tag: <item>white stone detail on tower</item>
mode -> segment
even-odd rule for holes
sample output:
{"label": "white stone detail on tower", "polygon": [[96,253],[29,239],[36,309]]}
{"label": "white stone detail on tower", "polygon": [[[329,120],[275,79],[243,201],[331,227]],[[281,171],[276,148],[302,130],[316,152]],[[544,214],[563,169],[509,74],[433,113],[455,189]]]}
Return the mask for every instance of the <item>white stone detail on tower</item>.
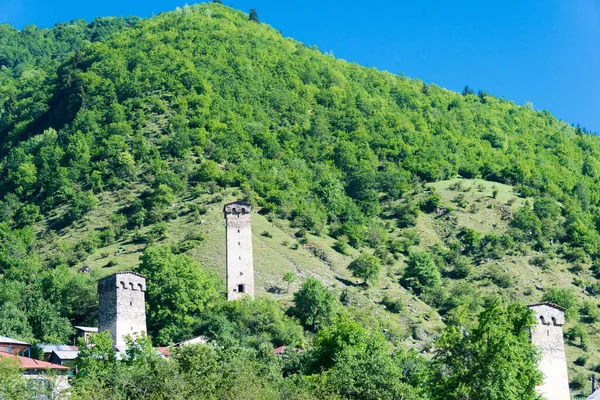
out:
{"label": "white stone detail on tower", "polygon": [[249,296],[254,297],[254,279],[253,268],[252,237],[250,217],[251,215],[251,207],[249,203],[243,202],[233,202],[224,206],[224,212],[226,223],[226,252],[227,286],[228,300],[235,300],[245,296]]}
{"label": "white stone detail on tower", "polygon": [[564,309],[556,305],[549,303],[541,303],[528,306],[534,311],[537,322],[531,332],[531,339],[533,344],[541,348],[541,357],[539,365],[539,369],[544,376],[544,380],[542,384],[536,388],[539,394],[546,400],[569,400],[570,398],[567,363],[564,345],[562,327],[565,321],[564,313]]}
{"label": "white stone detail on tower", "polygon": [[124,272],[111,275],[98,281],[99,304],[98,315],[98,332],[109,331],[115,347],[122,351],[126,348],[125,335],[146,334],[145,296],[146,286],[146,278],[142,275],[131,272]]}

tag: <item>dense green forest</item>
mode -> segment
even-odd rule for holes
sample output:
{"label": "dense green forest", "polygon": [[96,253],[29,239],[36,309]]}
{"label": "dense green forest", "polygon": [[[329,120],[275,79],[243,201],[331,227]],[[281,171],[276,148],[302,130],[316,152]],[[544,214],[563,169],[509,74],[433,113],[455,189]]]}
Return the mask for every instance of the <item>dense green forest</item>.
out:
{"label": "dense green forest", "polygon": [[[467,88],[461,93],[340,60],[288,38],[252,16],[215,3],[184,7],[149,19],[109,18],[61,23],[50,29],[0,27],[0,334],[39,343],[68,343],[73,337],[72,325],[96,325],[96,278],[127,267],[148,276],[147,308],[149,336],[134,343],[123,361],[117,362],[105,335],[96,336],[96,346],[81,353],[80,374],[73,380],[75,398],[438,399],[535,399],[537,351],[528,344],[528,327],[534,322],[523,301],[551,301],[566,308],[569,324],[565,327],[573,394],[586,393],[589,374],[600,367],[600,360],[588,354],[600,347],[600,314],[595,296],[600,292],[600,139],[545,112]],[[211,251],[213,230],[189,232],[174,242],[169,237],[184,217],[199,227],[229,198],[243,198],[255,205],[257,221],[270,225],[260,236],[261,243],[288,233],[278,251],[265,252],[267,258],[304,251],[314,255],[302,275],[291,269],[281,276],[280,288],[266,285],[256,301],[225,302],[223,275],[201,263]],[[208,336],[216,344],[177,349],[168,361],[151,352],[151,345],[167,345],[201,334]],[[115,245],[140,252],[139,262],[124,266],[109,256]],[[3,369],[5,386],[6,394],[20,385],[18,377]],[[283,357],[271,353],[272,348],[285,345],[291,350]],[[76,272],[92,260],[96,263],[90,274]],[[426,311],[417,319],[407,319],[417,306]],[[318,277],[336,276],[336,286]]]}

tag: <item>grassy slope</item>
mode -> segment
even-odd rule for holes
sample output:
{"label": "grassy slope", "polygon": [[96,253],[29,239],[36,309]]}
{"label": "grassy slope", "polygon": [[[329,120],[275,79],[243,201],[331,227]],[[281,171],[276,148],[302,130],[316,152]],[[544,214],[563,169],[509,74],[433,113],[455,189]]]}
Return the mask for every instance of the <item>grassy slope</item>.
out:
{"label": "grassy slope", "polygon": [[[358,251],[352,249],[349,255],[342,255],[333,249],[334,239],[325,235],[321,236],[307,235],[308,243],[303,246],[294,235],[296,229],[290,227],[288,221],[262,215],[255,210],[252,217],[254,256],[258,296],[272,296],[287,304],[303,277],[316,276],[338,292],[347,289],[353,304],[364,310],[365,314],[385,315],[390,329],[408,344],[421,349],[426,348],[442,323],[437,313],[398,284],[398,274],[405,262],[402,256],[392,265],[386,267],[378,284],[366,290],[345,268]],[[503,219],[504,209],[514,212],[525,204],[526,199],[518,198],[510,186],[478,180],[456,179],[429,184],[441,195],[443,208],[452,208],[451,218],[430,214],[421,214],[416,228],[422,239],[419,247],[423,248],[434,245],[462,227],[472,228],[484,234],[495,231],[500,234],[508,228],[508,221]],[[572,284],[574,276],[565,262],[554,258],[545,272],[528,261],[538,253],[530,251],[523,255],[507,255],[501,260],[485,262],[475,267],[475,273],[466,280],[486,294],[497,293],[516,301],[531,303],[539,301],[545,287],[573,287],[583,300],[586,296],[584,290]],[[191,250],[186,253],[204,266],[225,275],[225,230],[222,209],[224,204],[235,199],[239,192],[228,188],[217,195],[207,194],[195,199],[180,199],[173,207],[177,213],[177,218],[168,222],[167,236],[157,242],[162,244],[182,242],[189,233],[202,233],[207,237],[200,247]],[[143,188],[136,188],[116,193],[101,193],[100,204],[78,224],[64,229],[51,236],[42,235],[53,220],[43,221],[39,226],[41,254],[51,255],[85,238],[94,230],[107,226],[109,215],[126,204],[133,194]],[[88,264],[98,276],[135,268],[146,244],[131,242],[131,233],[118,242],[95,251],[80,263],[72,267],[74,271]],[[386,312],[379,303],[384,294],[403,299],[406,308],[398,315]],[[508,288],[500,288],[487,278],[489,267],[498,266],[512,278]],[[585,353],[578,346],[567,345],[571,379],[577,374],[585,372],[585,368],[574,364],[575,359]],[[207,210],[206,214],[198,216],[188,213],[189,206],[193,203],[203,204]],[[288,292],[282,278],[289,270],[299,276]],[[587,366],[590,370],[600,363],[600,359],[591,351]],[[313,254],[309,249],[314,246],[324,252],[328,262]],[[592,329],[591,343],[600,338],[597,323]],[[444,285],[450,288],[463,280],[445,279]],[[457,205],[457,196],[464,195],[465,208]],[[402,236],[402,230],[391,228],[390,236]],[[117,263],[112,267],[105,267],[112,259]],[[454,186],[459,180],[463,188],[458,189]],[[120,248],[124,250],[118,255],[113,255]],[[493,189],[497,190],[496,198],[492,197]],[[579,273],[584,279],[589,272]],[[143,228],[143,234],[151,228]]]}

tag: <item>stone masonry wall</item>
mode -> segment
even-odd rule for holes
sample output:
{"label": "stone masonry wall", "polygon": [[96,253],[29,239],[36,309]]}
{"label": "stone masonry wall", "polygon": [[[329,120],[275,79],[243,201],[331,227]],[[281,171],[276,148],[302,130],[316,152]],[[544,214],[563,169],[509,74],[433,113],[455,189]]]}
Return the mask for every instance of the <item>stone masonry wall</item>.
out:
{"label": "stone masonry wall", "polygon": [[146,281],[143,276],[130,272],[124,272],[115,274],[103,279],[98,282],[99,302],[99,332],[109,330],[115,346],[116,347],[123,350],[126,346],[125,341],[125,336],[137,334],[146,333],[145,295],[146,287]]}
{"label": "stone masonry wall", "polygon": [[532,343],[540,348],[542,352],[539,368],[544,376],[544,383],[537,388],[539,394],[546,400],[569,400],[570,396],[567,366],[563,337],[562,325],[564,325],[564,312],[561,310],[550,305],[542,304],[538,305],[530,306],[536,315],[537,323],[532,330],[531,335]]}
{"label": "stone masonry wall", "polygon": [[254,283],[252,243],[251,221],[250,223],[251,209],[250,204],[238,202],[226,205],[224,209],[226,224],[227,282],[228,300],[234,300],[247,295],[253,297],[255,292]]}

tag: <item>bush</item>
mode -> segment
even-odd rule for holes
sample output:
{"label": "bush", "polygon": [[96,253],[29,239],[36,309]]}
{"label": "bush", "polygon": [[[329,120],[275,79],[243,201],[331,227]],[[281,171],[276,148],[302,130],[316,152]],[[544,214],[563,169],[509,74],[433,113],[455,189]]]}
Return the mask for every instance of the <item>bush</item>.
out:
{"label": "bush", "polygon": [[372,284],[378,281],[381,270],[381,265],[380,260],[376,257],[367,253],[362,253],[357,259],[353,261],[348,265],[348,269],[352,272],[352,276],[363,280],[365,284]]}
{"label": "bush", "polygon": [[261,234],[261,236],[269,238],[272,238],[273,236],[270,232],[266,231],[263,231]]}
{"label": "bush", "polygon": [[399,313],[404,310],[404,303],[400,300],[402,299],[395,299],[391,298],[388,294],[385,294],[381,302],[381,304],[385,306],[387,310],[393,313]]}
{"label": "bush", "polygon": [[338,238],[333,246],[334,249],[341,254],[346,255],[348,254],[350,246],[348,244],[348,240],[347,236],[343,235],[339,237]]}
{"label": "bush", "polygon": [[600,313],[597,304],[592,301],[588,300],[584,300],[580,309],[581,314],[585,317],[586,322],[595,323],[600,319]]}
{"label": "bush", "polygon": [[544,254],[545,255],[536,256],[531,258],[528,264],[539,267],[543,270],[547,270],[549,267],[549,260],[548,256]]}
{"label": "bush", "polygon": [[430,254],[423,252],[412,252],[407,261],[403,278],[403,283],[418,292],[422,291],[424,288],[433,287],[441,284],[441,275]]}
{"label": "bush", "polygon": [[452,274],[453,278],[462,279],[469,277],[472,273],[473,267],[470,259],[464,256],[459,256],[452,263],[453,267]]}
{"label": "bush", "polygon": [[152,226],[149,232],[149,235],[154,238],[161,238],[166,237],[166,233],[168,228],[168,226],[166,222],[159,222]]}

